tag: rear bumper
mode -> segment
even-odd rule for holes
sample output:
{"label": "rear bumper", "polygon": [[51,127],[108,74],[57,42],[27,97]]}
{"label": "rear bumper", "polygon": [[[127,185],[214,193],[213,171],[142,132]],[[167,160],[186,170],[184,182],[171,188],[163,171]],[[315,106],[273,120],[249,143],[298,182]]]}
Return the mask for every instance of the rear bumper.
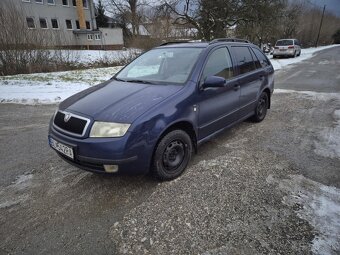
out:
{"label": "rear bumper", "polygon": [[274,56],[294,56],[295,52],[294,48],[293,50],[288,50],[282,51],[278,50],[274,50],[273,55]]}
{"label": "rear bumper", "polygon": [[56,151],[61,158],[70,164],[84,170],[99,173],[105,173],[104,165],[118,165],[118,172],[115,174],[143,174],[148,172],[151,158],[150,149],[144,144],[140,144],[131,142],[132,133],[127,133],[124,137],[118,138],[88,138],[82,139],[70,137],[60,133],[51,126],[48,136],[59,142],[72,148],[73,150],[74,158],[72,159]]}

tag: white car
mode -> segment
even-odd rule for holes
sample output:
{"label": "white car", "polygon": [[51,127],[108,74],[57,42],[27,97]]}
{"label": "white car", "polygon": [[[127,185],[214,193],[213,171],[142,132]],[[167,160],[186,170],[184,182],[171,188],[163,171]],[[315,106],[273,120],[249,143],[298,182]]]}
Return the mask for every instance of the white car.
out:
{"label": "white car", "polygon": [[273,53],[273,58],[275,58],[279,56],[291,57],[295,57],[300,56],[301,52],[301,47],[300,42],[296,39],[281,39],[276,42]]}

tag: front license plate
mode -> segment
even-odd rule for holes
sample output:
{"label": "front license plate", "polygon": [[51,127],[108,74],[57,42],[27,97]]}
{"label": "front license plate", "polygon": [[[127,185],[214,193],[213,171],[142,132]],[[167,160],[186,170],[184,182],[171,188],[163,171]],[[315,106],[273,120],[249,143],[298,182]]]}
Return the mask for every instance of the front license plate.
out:
{"label": "front license plate", "polygon": [[74,155],[73,150],[72,148],[64,144],[57,141],[52,138],[49,139],[50,145],[50,146],[59,152],[68,157],[72,159],[74,159]]}

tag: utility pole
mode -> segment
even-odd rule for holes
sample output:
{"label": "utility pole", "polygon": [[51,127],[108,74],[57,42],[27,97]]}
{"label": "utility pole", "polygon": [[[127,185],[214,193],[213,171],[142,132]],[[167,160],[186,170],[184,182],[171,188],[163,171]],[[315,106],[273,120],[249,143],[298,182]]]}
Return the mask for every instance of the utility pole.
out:
{"label": "utility pole", "polygon": [[316,48],[318,45],[318,43],[319,39],[322,26],[324,15],[326,7],[326,5],[324,5],[323,11],[320,23],[320,25],[317,38],[315,45]]}

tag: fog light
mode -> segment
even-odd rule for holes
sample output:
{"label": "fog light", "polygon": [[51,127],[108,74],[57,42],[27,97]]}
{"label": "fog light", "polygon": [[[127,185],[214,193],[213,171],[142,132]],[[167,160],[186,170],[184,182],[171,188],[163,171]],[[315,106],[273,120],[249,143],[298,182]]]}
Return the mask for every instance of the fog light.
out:
{"label": "fog light", "polygon": [[113,173],[118,172],[118,165],[104,165],[105,172],[109,173]]}

